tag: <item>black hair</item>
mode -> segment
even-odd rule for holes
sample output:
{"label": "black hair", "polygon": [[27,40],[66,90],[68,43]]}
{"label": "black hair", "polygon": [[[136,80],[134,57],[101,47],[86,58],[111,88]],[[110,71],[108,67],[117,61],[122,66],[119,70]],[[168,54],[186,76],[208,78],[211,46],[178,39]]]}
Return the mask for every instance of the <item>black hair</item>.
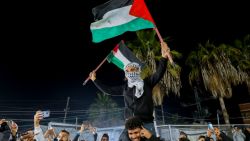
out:
{"label": "black hair", "polygon": [[102,138],[105,137],[109,140],[109,137],[107,133],[104,133],[102,136]]}
{"label": "black hair", "polygon": [[65,131],[64,129],[60,131],[63,132],[69,135],[71,134],[66,130]]}
{"label": "black hair", "polygon": [[187,134],[185,132],[181,131],[180,130],[180,135],[183,135],[187,137]]}
{"label": "black hair", "polygon": [[198,138],[198,140],[202,138],[206,139],[204,138],[207,138],[203,135],[200,135]]}
{"label": "black hair", "polygon": [[137,117],[132,117],[128,119],[125,124],[125,128],[131,130],[137,128],[141,128],[142,125],[143,127],[143,122]]}

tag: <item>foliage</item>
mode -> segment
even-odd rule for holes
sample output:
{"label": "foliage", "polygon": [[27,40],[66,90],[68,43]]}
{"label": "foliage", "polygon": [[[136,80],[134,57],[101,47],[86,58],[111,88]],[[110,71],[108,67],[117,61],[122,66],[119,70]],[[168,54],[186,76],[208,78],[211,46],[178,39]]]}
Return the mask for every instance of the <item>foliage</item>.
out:
{"label": "foliage", "polygon": [[[128,47],[132,49],[136,56],[138,58],[144,63],[146,64],[142,72],[142,77],[144,78],[150,75],[154,72],[156,71],[156,67],[157,63],[161,57],[161,47],[159,42],[155,36],[156,35],[155,31],[149,30],[142,30],[136,32],[138,38],[136,40],[130,41],[128,43]],[[173,93],[177,95],[180,95],[181,82],[180,78],[181,68],[178,64],[171,65],[168,61],[167,69],[166,73],[165,73],[163,78],[158,86],[154,90],[153,92],[154,96],[154,101],[155,105],[160,105],[162,104],[162,100],[164,95],[167,95],[172,92]],[[178,52],[172,49],[171,53],[173,58],[180,58],[182,55]],[[164,41],[167,41],[167,38],[165,38]]]}
{"label": "foliage", "polygon": [[89,115],[88,116],[88,120],[92,122],[94,126],[100,127],[104,127],[115,126],[123,124],[122,116],[123,114],[123,109],[118,107],[118,105],[107,95],[101,94],[97,94],[97,99],[95,99],[95,102],[91,104],[89,109],[88,110]]}
{"label": "foliage", "polygon": [[208,41],[203,45],[199,43],[197,50],[191,52],[188,57],[186,63],[191,69],[189,76],[189,82],[191,86],[200,82],[203,82],[204,86],[205,86],[206,90],[210,91],[214,97],[219,98],[223,113],[224,117],[226,123],[229,123],[228,117],[224,103],[223,98],[230,98],[232,95],[232,85],[238,85],[245,82],[249,87],[249,70],[250,66],[249,53],[250,39],[248,34],[243,41],[236,40],[234,46],[223,44],[217,46],[212,43]]}

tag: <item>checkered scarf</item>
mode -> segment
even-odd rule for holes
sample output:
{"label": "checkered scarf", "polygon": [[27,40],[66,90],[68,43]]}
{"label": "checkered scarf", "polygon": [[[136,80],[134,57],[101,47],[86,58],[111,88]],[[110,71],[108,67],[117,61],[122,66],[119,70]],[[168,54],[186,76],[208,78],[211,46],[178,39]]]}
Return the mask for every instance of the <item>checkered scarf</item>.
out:
{"label": "checkered scarf", "polygon": [[138,71],[134,72],[129,72],[125,71],[125,75],[128,80],[128,87],[132,88],[134,85],[136,88],[135,96],[138,98],[141,97],[144,91],[143,87],[144,85],[144,83],[140,76],[141,68],[140,70],[140,65],[137,63],[133,62],[131,63],[130,63],[126,65],[124,70],[126,70],[126,67],[133,67],[138,68]]}

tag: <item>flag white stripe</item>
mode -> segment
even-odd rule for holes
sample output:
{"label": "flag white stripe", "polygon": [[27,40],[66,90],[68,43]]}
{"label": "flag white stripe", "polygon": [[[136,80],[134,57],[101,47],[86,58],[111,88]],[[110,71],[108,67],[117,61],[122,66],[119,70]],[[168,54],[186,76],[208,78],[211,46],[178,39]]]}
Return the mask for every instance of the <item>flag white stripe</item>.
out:
{"label": "flag white stripe", "polygon": [[91,30],[95,29],[99,29],[104,28],[117,26],[128,23],[129,22],[137,18],[137,17],[130,15],[129,12],[132,5],[129,5],[124,7],[112,10],[104,14],[103,18],[100,20],[93,23],[92,22],[90,28]]}
{"label": "flag white stripe", "polygon": [[131,62],[123,55],[119,49],[118,50],[114,55],[114,56],[122,62],[123,62],[124,66],[125,66],[129,63]]}

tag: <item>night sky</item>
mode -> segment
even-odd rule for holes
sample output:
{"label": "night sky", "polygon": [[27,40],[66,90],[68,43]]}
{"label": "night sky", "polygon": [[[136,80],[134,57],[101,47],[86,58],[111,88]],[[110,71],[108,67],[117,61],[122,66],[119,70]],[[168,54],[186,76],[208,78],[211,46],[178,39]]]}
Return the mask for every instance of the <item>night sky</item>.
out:
{"label": "night sky", "polygon": [[[97,90],[91,81],[85,87],[82,84],[89,72],[95,68],[106,56],[114,46],[122,39],[128,40],[132,38],[136,38],[135,33],[131,32],[102,42],[97,44],[91,42],[91,34],[89,29],[90,23],[94,21],[90,10],[95,6],[104,2],[104,0],[80,0],[76,1],[36,1],[9,3],[6,4],[6,9],[1,16],[2,25],[1,30],[0,71],[0,111],[17,111],[16,114],[11,114],[0,112],[0,117],[16,119],[21,119],[19,111],[26,111],[24,119],[28,118],[32,119],[33,112],[39,109],[48,109],[61,112],[51,117],[63,117],[63,110],[66,105],[67,96],[71,97],[70,106],[71,110],[86,110],[96,96]],[[170,37],[169,45],[171,49],[175,49],[183,54],[183,59],[174,61],[183,66],[183,88],[180,98],[173,96],[166,97],[166,106],[169,112],[180,112],[183,107],[179,104],[184,102],[189,104],[193,102],[192,98],[188,100],[187,93],[193,93],[188,84],[187,77],[187,69],[184,62],[190,50],[194,48],[199,43],[205,43],[208,39],[216,44],[225,43],[231,43],[236,39],[242,39],[245,35],[249,34],[249,16],[246,4],[240,2],[234,3],[230,3],[206,2],[202,3],[188,2],[176,2],[164,0],[145,0],[159,30],[163,37]],[[99,78],[112,84],[118,81],[121,81],[123,73],[112,64],[105,63],[97,73]],[[240,93],[244,95],[239,98],[234,96],[236,101],[230,100],[225,100],[236,105],[241,102],[245,102],[250,101],[247,90],[243,85],[234,89],[235,93]],[[114,98],[122,107],[123,105],[121,98]],[[208,106],[212,101],[207,101]],[[190,109],[195,108],[191,106]]]}

